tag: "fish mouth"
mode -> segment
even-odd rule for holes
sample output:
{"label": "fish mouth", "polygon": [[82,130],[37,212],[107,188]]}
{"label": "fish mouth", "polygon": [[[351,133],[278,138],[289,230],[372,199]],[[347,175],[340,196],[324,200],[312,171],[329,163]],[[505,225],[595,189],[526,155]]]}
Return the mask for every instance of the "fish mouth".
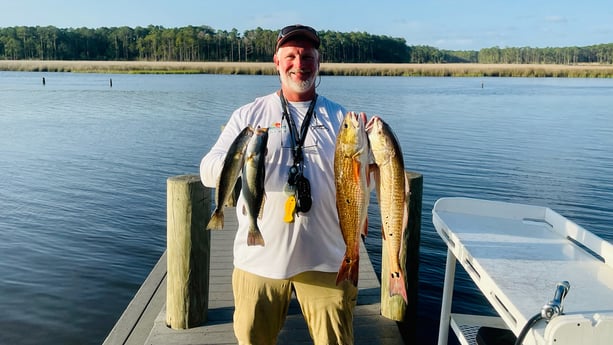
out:
{"label": "fish mouth", "polygon": [[365,124],[367,123],[367,117],[366,113],[362,112],[360,112],[359,116],[361,121]]}
{"label": "fish mouth", "polygon": [[372,130],[372,129],[375,124],[375,122],[380,121],[380,117],[375,115],[376,116],[372,116],[366,123],[365,127],[366,131],[368,131]]}
{"label": "fish mouth", "polygon": [[367,117],[365,113],[363,112],[358,113],[356,112],[351,111],[349,112],[348,112],[345,119],[346,125],[351,126],[351,128],[357,129],[360,131],[365,128],[367,121]]}

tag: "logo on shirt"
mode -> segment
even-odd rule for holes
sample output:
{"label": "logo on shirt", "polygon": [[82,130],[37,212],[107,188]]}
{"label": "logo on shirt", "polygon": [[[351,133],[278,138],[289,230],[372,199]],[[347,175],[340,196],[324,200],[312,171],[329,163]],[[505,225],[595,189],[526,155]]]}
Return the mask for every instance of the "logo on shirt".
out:
{"label": "logo on shirt", "polygon": [[269,125],[269,129],[268,130],[269,134],[275,133],[279,133],[280,132],[284,129],[285,125],[284,125],[280,122],[274,122]]}

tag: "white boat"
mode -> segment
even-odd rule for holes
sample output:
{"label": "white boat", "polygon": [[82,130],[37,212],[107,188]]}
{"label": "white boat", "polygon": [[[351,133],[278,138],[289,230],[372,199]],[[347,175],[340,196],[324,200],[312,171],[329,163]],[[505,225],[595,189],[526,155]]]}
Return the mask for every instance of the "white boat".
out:
{"label": "white boat", "polygon": [[[447,344],[450,326],[462,344],[489,344],[485,331],[498,330],[504,336],[504,329],[516,340],[520,338],[521,343],[539,345],[613,344],[613,245],[550,209],[545,207],[466,198],[441,198],[435,204],[432,212],[435,229],[448,247],[438,344]],[[460,264],[496,311],[499,316],[463,315],[451,314],[456,262]],[[494,344],[503,344],[500,337]]]}

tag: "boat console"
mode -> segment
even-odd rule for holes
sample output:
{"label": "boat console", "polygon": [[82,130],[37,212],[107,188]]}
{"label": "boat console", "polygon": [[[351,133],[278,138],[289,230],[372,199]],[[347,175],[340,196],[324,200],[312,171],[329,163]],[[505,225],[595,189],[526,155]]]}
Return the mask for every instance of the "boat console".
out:
{"label": "boat console", "polygon": [[[518,341],[523,344],[544,345],[611,344],[613,337],[613,245],[550,209],[544,207],[468,198],[441,198],[435,204],[432,212],[435,229],[448,247],[438,344],[448,344],[448,332],[451,327],[461,344],[489,344],[487,338],[493,344]],[[498,316],[469,315],[451,313],[454,287],[456,262],[465,270],[496,312]]]}

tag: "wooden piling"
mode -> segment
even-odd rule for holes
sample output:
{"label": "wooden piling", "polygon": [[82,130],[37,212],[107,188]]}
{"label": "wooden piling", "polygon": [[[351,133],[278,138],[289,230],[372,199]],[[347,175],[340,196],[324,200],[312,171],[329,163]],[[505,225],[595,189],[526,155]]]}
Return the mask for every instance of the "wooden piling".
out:
{"label": "wooden piling", "polygon": [[400,254],[400,263],[405,276],[408,303],[405,302],[401,295],[389,296],[389,281],[388,277],[390,273],[389,260],[387,260],[387,247],[384,239],[382,239],[381,282],[381,314],[385,317],[397,321],[415,321],[417,313],[417,297],[420,235],[423,182],[423,176],[415,172],[405,171],[405,175],[409,183],[409,193],[407,204],[409,215],[407,227],[404,231],[402,250]]}
{"label": "wooden piling", "polygon": [[167,183],[167,285],[166,308],[166,325],[174,329],[185,329],[198,326],[207,321],[210,256],[210,232],[205,228],[210,217],[211,203],[211,191],[203,186],[198,175],[181,175],[168,178]]}

